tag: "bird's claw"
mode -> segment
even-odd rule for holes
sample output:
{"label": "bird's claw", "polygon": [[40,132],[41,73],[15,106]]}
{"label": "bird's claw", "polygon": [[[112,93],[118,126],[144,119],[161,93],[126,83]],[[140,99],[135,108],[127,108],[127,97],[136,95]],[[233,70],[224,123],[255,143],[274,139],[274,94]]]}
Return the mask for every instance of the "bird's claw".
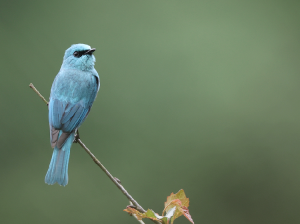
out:
{"label": "bird's claw", "polygon": [[80,131],[76,130],[75,135],[73,142],[74,143],[78,143],[80,138],[79,133],[79,132]]}

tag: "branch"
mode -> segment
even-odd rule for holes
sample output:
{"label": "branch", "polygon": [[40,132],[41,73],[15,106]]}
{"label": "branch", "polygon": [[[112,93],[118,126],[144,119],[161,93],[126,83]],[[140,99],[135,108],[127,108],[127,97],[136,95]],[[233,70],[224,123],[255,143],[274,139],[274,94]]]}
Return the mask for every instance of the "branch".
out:
{"label": "branch", "polygon": [[41,99],[48,105],[48,102],[46,100],[39,92],[34,86],[31,82],[29,86],[29,87],[34,90]]}
{"label": "branch", "polygon": [[118,179],[113,177],[110,173],[101,163],[92,153],[79,138],[75,140],[77,141],[79,145],[81,145],[84,150],[88,153],[93,160],[106,174],[122,192],[128,199],[129,201],[133,203],[134,207],[135,205],[137,209],[138,210],[144,213],[145,212],[146,212],[133,198],[119,182],[119,180]]}
{"label": "branch", "polygon": [[[144,213],[147,211],[141,207],[138,203],[127,191],[120,183],[120,182],[117,178],[113,177],[110,173],[102,164],[92,153],[85,145],[80,139],[78,130],[76,130],[76,134],[74,142],[79,144],[90,156],[93,160],[106,174],[111,180],[122,192],[127,198],[136,208],[136,210],[140,211],[140,212]],[[48,105],[48,103],[46,100],[39,92],[34,86],[31,82],[29,86],[29,87],[34,90],[41,99]],[[162,224],[160,222],[152,220],[153,221],[158,224]]]}
{"label": "branch", "polygon": [[[139,220],[135,214],[132,214],[136,220],[142,224],[146,224],[141,220]],[[133,205],[131,201],[129,201],[131,206],[132,205]]]}

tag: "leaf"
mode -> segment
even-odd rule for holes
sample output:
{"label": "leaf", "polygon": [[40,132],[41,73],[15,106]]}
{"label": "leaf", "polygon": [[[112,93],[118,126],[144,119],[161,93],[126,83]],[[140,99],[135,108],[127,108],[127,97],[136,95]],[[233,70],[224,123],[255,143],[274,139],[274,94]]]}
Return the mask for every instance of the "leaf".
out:
{"label": "leaf", "polygon": [[174,213],[176,209],[176,207],[174,207],[168,211],[165,216],[166,217],[169,219],[172,217],[173,217]]}
{"label": "leaf", "polygon": [[[164,224],[169,224],[169,220],[173,224],[174,220],[182,215],[184,215],[190,222],[194,224],[193,219],[192,219],[188,209],[189,204],[189,200],[186,196],[183,190],[181,188],[181,190],[176,193],[177,194],[171,193],[171,195],[167,197],[167,201],[165,203],[165,207],[163,211],[162,216],[159,215],[152,210],[148,209],[145,213],[142,213],[137,210],[131,206],[127,206],[124,210],[125,211],[132,215],[136,216],[139,221],[143,218],[147,218],[158,221],[162,222]],[[164,217],[164,212],[166,212],[166,214]]]}
{"label": "leaf", "polygon": [[170,212],[175,208],[174,214],[169,218],[173,218],[171,220],[171,224],[173,224],[174,220],[182,215],[184,215],[190,222],[194,224],[188,209],[189,204],[189,200],[186,196],[183,190],[181,188],[181,190],[176,193],[177,194],[171,193],[171,195],[167,197],[167,201],[165,203],[165,207],[162,215],[163,215],[165,211],[168,214]]}
{"label": "leaf", "polygon": [[142,213],[135,209],[130,206],[128,206],[122,211],[125,211],[132,215],[136,215],[137,219],[140,220],[143,218],[148,218],[150,219],[159,221],[159,220],[156,216],[156,215],[153,211],[149,209],[144,213]]}
{"label": "leaf", "polygon": [[187,207],[184,206],[183,205],[180,209],[182,213],[190,222],[194,224],[193,220],[190,214],[189,215],[189,211]]}

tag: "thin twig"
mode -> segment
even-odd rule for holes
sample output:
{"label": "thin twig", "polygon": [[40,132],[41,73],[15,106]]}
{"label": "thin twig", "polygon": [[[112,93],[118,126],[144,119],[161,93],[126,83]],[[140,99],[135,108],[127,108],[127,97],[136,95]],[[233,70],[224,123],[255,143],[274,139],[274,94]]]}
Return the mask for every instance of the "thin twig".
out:
{"label": "thin twig", "polygon": [[[116,178],[113,177],[110,173],[102,164],[92,153],[85,145],[81,140],[79,137],[79,133],[77,129],[76,131],[76,134],[74,142],[79,144],[91,157],[96,164],[102,169],[111,180],[122,192],[128,199],[136,208],[139,211],[143,213],[147,211],[141,207],[138,203],[127,191],[120,183],[120,181]],[[48,103],[45,99],[34,86],[31,82],[29,86],[29,87],[33,89],[44,102],[48,105]],[[158,224],[162,224],[159,221],[151,220]],[[142,220],[138,220],[139,222],[143,224],[144,223]]]}
{"label": "thin twig", "polygon": [[[135,214],[132,214],[136,220],[142,224],[146,224],[141,220],[139,220]],[[131,201],[129,201],[130,205],[133,205]]]}
{"label": "thin twig", "polygon": [[46,100],[39,92],[34,86],[31,82],[29,86],[29,87],[33,89],[42,100],[48,105],[48,102]]}
{"label": "thin twig", "polygon": [[114,183],[123,193],[128,199],[130,201],[135,205],[137,210],[143,213],[146,212],[135,200],[117,180],[113,177],[110,173],[101,163],[91,152],[80,139],[77,139],[78,145],[79,143],[91,157],[93,160],[106,174]]}

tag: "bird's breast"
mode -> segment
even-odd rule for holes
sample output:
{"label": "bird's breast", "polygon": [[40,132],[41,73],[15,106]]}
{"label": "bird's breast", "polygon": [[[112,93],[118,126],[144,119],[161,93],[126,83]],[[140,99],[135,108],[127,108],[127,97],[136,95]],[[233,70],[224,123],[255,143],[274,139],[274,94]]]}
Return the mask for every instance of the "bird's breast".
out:
{"label": "bird's breast", "polygon": [[54,97],[59,100],[68,102],[72,103],[76,103],[84,99],[88,101],[94,96],[95,88],[97,88],[97,84],[96,77],[92,73],[87,71],[73,70],[67,69],[69,70],[61,70],[55,79],[51,89],[51,97]]}

